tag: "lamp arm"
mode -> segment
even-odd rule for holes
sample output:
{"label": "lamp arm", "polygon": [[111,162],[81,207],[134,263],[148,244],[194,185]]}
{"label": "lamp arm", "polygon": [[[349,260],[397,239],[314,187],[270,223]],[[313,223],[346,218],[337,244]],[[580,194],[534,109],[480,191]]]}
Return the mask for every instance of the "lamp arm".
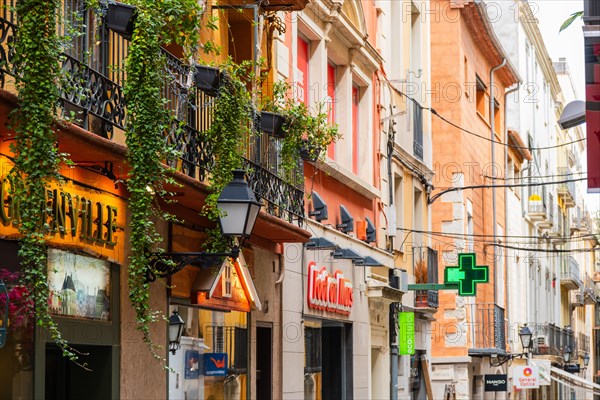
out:
{"label": "lamp arm", "polygon": [[186,252],[176,253],[172,252],[164,253],[159,252],[150,254],[149,259],[148,268],[146,274],[146,282],[153,282],[158,278],[163,278],[168,277],[180,271],[189,265],[197,266],[202,269],[207,269],[215,267],[222,263],[225,258],[229,257],[235,259],[239,256],[240,250],[239,246],[235,246],[228,252],[218,252],[214,253],[208,252]]}

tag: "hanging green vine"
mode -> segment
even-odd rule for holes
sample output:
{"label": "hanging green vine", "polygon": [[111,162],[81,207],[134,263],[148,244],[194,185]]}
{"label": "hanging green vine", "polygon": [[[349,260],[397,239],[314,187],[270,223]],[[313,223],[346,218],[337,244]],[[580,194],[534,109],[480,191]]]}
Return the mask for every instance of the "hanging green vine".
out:
{"label": "hanging green vine", "polygon": [[327,104],[323,102],[315,104],[312,113],[305,104],[297,101],[291,96],[292,88],[290,84],[283,81],[274,84],[273,97],[265,100],[262,109],[283,115],[285,119],[283,127],[284,134],[280,155],[281,161],[280,165],[286,178],[290,179],[299,166],[299,158],[303,157],[309,160],[324,159],[327,147],[340,138],[337,124],[332,124],[328,121]]}
{"label": "hanging green vine", "polygon": [[[203,133],[204,139],[213,151],[215,161],[209,179],[209,187],[211,192],[207,197],[203,212],[211,221],[217,221],[220,215],[216,206],[217,200],[222,190],[232,180],[232,170],[242,167],[242,152],[245,143],[251,140],[252,134],[253,114],[250,95],[243,78],[247,77],[252,65],[249,61],[238,65],[229,60],[220,67],[224,74],[224,82],[221,87],[215,102],[213,119],[211,127]],[[205,246],[210,250],[218,252],[225,251],[227,245],[218,228],[208,232],[209,237]]]}
{"label": "hanging green vine", "polygon": [[14,155],[14,166],[10,172],[11,194],[20,212],[19,230],[22,237],[19,255],[22,260],[22,274],[23,282],[32,292],[34,309],[38,326],[45,328],[66,357],[76,361],[77,355],[62,336],[48,309],[49,287],[47,276],[47,251],[44,238],[45,232],[44,218],[46,211],[46,187],[49,181],[59,179],[58,169],[61,158],[57,148],[55,134],[52,128],[59,96],[56,84],[59,78],[60,66],[60,41],[56,32],[57,14],[61,2],[57,0],[21,0],[16,3],[16,8],[19,24],[14,45],[14,67],[18,73],[15,79],[18,95],[18,107],[12,115],[12,122],[16,140],[9,145]]}
{"label": "hanging green vine", "polygon": [[151,310],[149,304],[149,284],[145,281],[148,264],[148,252],[163,240],[155,229],[154,220],[158,217],[167,217],[154,205],[155,195],[163,193],[163,186],[167,179],[163,162],[173,155],[165,140],[164,134],[170,124],[169,117],[162,94],[162,88],[164,84],[164,60],[161,56],[161,43],[175,43],[182,45],[187,52],[198,43],[199,27],[201,10],[195,0],[175,1],[138,0],[131,3],[137,7],[136,23],[126,62],[127,79],[123,90],[128,110],[128,120],[126,130],[126,141],[128,149],[128,162],[130,169],[127,185],[129,191],[130,231],[129,237],[131,253],[128,273],[129,297],[136,314],[137,326],[154,357],[163,360],[157,351],[159,347],[151,338],[150,324],[160,318],[160,313]]}

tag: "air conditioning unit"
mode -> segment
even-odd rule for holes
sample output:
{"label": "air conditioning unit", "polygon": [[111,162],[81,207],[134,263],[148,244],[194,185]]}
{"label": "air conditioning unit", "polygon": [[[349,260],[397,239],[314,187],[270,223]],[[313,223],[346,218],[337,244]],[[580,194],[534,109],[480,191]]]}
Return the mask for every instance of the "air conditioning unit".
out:
{"label": "air conditioning unit", "polygon": [[537,350],[537,353],[541,355],[549,354],[550,347],[549,344],[549,339],[548,337],[544,335],[540,335],[535,338],[535,346]]}
{"label": "air conditioning unit", "polygon": [[390,286],[394,288],[398,289],[403,292],[408,292],[408,275],[406,270],[398,269],[396,268],[390,271]]}
{"label": "air conditioning unit", "polygon": [[535,342],[537,346],[548,346],[549,342],[548,337],[544,335],[540,335],[535,338]]}

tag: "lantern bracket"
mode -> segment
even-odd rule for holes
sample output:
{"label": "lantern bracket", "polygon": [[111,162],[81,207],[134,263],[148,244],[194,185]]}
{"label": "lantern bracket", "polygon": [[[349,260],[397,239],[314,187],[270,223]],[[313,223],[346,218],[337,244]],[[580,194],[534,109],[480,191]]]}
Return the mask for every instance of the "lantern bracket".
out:
{"label": "lantern bracket", "polygon": [[191,265],[203,269],[207,269],[215,267],[222,263],[226,257],[236,259],[239,255],[240,251],[240,247],[236,245],[232,247],[231,251],[227,252],[183,252],[179,253],[169,252],[170,253],[161,252],[151,253],[149,257],[149,267],[146,273],[146,282],[153,282],[158,278],[165,278],[171,276],[185,268],[186,266]]}

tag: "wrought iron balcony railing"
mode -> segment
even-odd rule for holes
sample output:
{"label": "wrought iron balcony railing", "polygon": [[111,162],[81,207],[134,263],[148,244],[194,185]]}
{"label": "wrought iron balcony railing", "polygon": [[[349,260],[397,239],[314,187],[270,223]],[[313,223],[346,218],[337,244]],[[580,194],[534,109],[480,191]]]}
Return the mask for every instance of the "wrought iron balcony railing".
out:
{"label": "wrought iron balcony railing", "polygon": [[473,304],[469,305],[469,320],[468,318],[470,339],[469,354],[473,356],[477,355],[506,354],[506,327],[504,315],[504,309],[495,304],[479,303],[481,304]]}
{"label": "wrought iron balcony railing", "polygon": [[415,308],[426,308],[437,309],[439,306],[439,295],[437,290],[416,290],[415,293]]}
{"label": "wrought iron balcony railing", "polygon": [[568,255],[562,259],[561,277],[561,284],[568,289],[571,290],[579,289],[582,285],[581,277],[578,263],[572,255]]}
{"label": "wrought iron balcony railing", "polygon": [[[438,283],[438,252],[428,247],[413,247],[413,261],[415,278],[417,283]],[[436,309],[439,307],[438,292],[437,290],[417,290],[415,293],[415,308],[425,308]]]}
{"label": "wrought iron balcony railing", "polygon": [[537,355],[547,355],[562,356],[564,348],[569,345],[573,352],[577,352],[577,342],[574,334],[572,330],[568,328],[562,328],[550,323],[529,323],[528,325],[533,333],[532,354]]}
{"label": "wrought iron balcony railing", "polygon": [[[109,31],[101,24],[97,26],[90,22],[82,36],[86,38],[99,38],[91,57],[84,51],[86,39],[75,39],[74,48],[62,57],[62,75],[60,91],[63,107],[63,115],[71,117],[72,121],[93,133],[111,140],[122,140],[122,133],[126,127],[127,112],[123,95],[124,61],[127,56],[128,40]],[[201,181],[205,181],[214,165],[214,157],[211,146],[201,135],[212,125],[215,100],[194,87],[188,87],[189,68],[173,55],[163,50],[166,61],[163,95],[167,101],[166,106],[176,121],[165,134],[165,139],[180,152],[179,160],[166,160],[170,165],[185,174]],[[277,217],[302,226],[304,219],[304,190],[295,182],[287,182],[281,176],[278,164],[278,144],[265,134],[256,134],[253,140],[248,139],[248,148],[243,151],[243,163],[249,174],[249,183],[266,204],[266,211]],[[14,35],[18,27],[15,23],[15,14],[5,7],[0,17],[0,85],[7,90],[14,90],[14,78],[17,72],[12,64]],[[68,0],[69,9],[82,10],[82,0]],[[85,15],[89,11],[76,11]],[[89,64],[81,60],[91,60]]]}
{"label": "wrought iron balcony railing", "polygon": [[558,174],[562,176],[562,180],[569,181],[565,183],[559,184],[557,189],[559,197],[563,200],[564,204],[568,207],[574,207],[576,203],[576,191],[575,182],[573,182],[573,176],[568,168],[562,167],[558,169]]}

